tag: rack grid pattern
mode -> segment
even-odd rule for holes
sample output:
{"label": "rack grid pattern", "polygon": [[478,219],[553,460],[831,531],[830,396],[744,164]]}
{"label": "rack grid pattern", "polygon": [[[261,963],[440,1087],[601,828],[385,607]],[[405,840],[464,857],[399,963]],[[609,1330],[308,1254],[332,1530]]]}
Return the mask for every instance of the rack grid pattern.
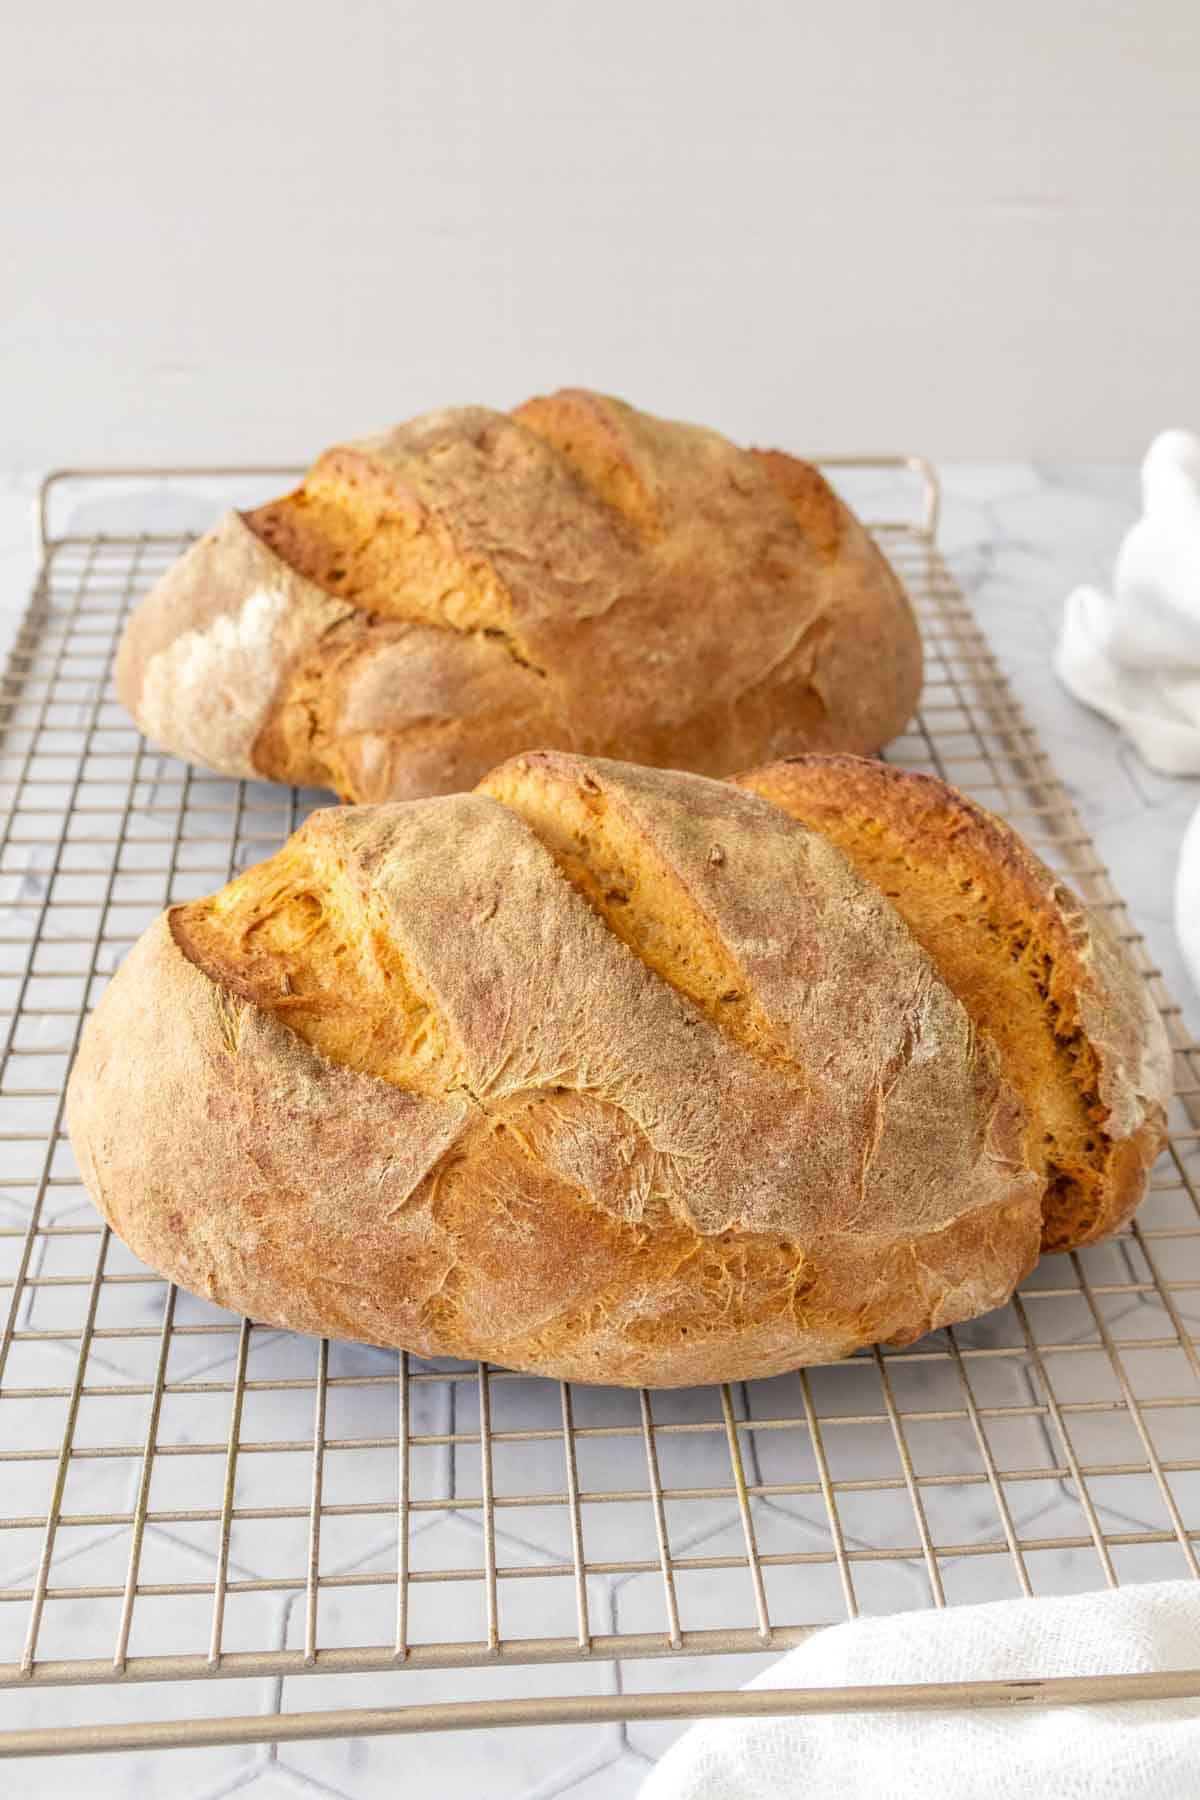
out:
{"label": "rack grid pattern", "polygon": [[[296,1675],[393,1670],[394,1716],[378,1730],[448,1725],[465,1704],[480,1724],[734,1710],[737,1697],[664,1691],[662,1659],[778,1653],[820,1625],[858,1613],[1200,1573],[1200,1056],[934,544],[935,489],[922,522],[876,528],[921,613],[928,667],[921,714],[888,758],[945,776],[1012,821],[1125,940],[1166,1019],[1177,1061],[1172,1137],[1138,1218],[1116,1240],[1042,1263],[1006,1309],[914,1344],[767,1381],[657,1394],[566,1386],[505,1371],[305,1339],[243,1321],[162,1282],[101,1225],[81,1186],[62,1127],[62,1089],[84,1020],[124,952],[164,905],[208,892],[277,845],[324,796],[220,779],[160,754],[138,737],[111,689],[111,662],[127,610],[186,546],[186,535],[72,533],[52,539],[0,696],[0,1532],[0,1690],[72,1683],[89,1696],[126,1683],[276,1679],[273,1702],[248,1719],[193,1717],[182,1689],[165,1724],[106,1724],[94,1705],[77,1731],[0,1733],[0,1754],[157,1742],[192,1744],[320,1734],[338,1714],[296,1714]],[[544,1689],[546,1665],[575,1664],[573,1697],[428,1681],[407,1706],[403,1672],[497,1671],[525,1663],[525,1691]],[[619,1696],[583,1676],[618,1659],[628,1676]]]}

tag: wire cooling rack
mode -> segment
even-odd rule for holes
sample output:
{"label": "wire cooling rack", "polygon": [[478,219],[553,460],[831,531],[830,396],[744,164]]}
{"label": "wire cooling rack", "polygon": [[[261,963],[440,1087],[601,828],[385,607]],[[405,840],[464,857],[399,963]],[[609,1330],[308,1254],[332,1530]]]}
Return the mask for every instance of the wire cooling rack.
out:
{"label": "wire cooling rack", "polygon": [[[908,464],[924,485],[921,517],[876,528],[920,612],[929,665],[921,714],[888,758],[945,776],[1009,819],[1117,928],[1160,1004],[1177,1055],[1173,1134],[1138,1219],[1115,1241],[1044,1261],[1006,1309],[911,1345],[764,1382],[656,1394],[589,1388],[293,1336],[237,1318],[163,1283],[102,1226],[83,1191],[62,1126],[62,1087],[86,1015],[128,946],[165,904],[207,893],[280,842],[322,796],[218,779],[160,754],[141,741],[112,694],[111,660],[127,610],[187,545],[186,530],[52,530],[64,476],[51,478],[38,503],[44,564],[0,693],[3,903],[0,918],[0,1679],[0,1722],[43,1720],[0,1734],[0,1754],[249,1742],[449,1726],[676,1717],[737,1711],[996,1703],[1032,1695],[1006,1683],[741,1696],[732,1690],[756,1665],[823,1624],[856,1614],[1200,1573],[1200,1058],[935,546],[937,483],[917,459],[882,459],[867,474]],[[1042,1683],[1040,1702],[1200,1691],[1197,1673]],[[178,495],[194,480],[227,495],[247,470],[73,474],[77,500],[121,491],[113,475],[152,476]],[[50,1687],[74,1689],[73,1724],[51,1726],[30,1697]],[[385,1672],[384,1707],[350,1710],[369,1672]]]}

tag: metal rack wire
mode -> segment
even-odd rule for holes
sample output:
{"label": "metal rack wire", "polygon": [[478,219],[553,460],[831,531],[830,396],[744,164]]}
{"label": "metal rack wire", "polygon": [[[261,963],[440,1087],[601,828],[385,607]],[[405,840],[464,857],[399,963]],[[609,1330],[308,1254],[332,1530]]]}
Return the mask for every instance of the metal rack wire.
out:
{"label": "metal rack wire", "polygon": [[[275,848],[321,796],[211,777],[149,749],[114,700],[109,669],[126,611],[187,544],[186,532],[52,530],[59,484],[127,475],[222,481],[247,471],[96,471],[51,477],[38,500],[44,566],[0,691],[0,1145],[0,1691],[78,1688],[80,1724],[2,1732],[0,1754],[247,1742],[451,1726],[859,1707],[968,1705],[1200,1693],[1200,1674],[888,1689],[764,1694],[722,1691],[680,1692],[671,1667],[784,1650],[820,1625],[865,1611],[1200,1573],[1200,1056],[935,546],[937,483],[917,458],[858,462],[856,467],[914,469],[924,485],[919,520],[876,527],[920,611],[929,665],[921,715],[888,757],[945,776],[1009,819],[1119,931],[1162,1009],[1177,1057],[1173,1133],[1140,1216],[1115,1241],[1044,1262],[1005,1310],[912,1345],[765,1382],[658,1395],[559,1385],[507,1372],[298,1338],[238,1319],[164,1284],[108,1233],[87,1202],[62,1129],[62,1086],[87,1013],[122,954],[164,904],[206,892]],[[304,1710],[304,1679],[392,1671],[387,1708]],[[183,1684],[159,1721],[113,1716],[105,1697],[151,1681]],[[617,1694],[585,1678],[619,1659],[628,1676]],[[515,1665],[535,1665],[523,1695],[502,1677]],[[574,1692],[546,1671],[572,1669]]]}

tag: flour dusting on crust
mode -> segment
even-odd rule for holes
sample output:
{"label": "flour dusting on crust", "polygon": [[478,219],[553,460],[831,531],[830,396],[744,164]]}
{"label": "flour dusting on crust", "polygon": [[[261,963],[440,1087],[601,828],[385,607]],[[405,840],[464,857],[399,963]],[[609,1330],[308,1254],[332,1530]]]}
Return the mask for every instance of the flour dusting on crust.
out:
{"label": "flour dusting on crust", "polygon": [[187,631],[148,663],[140,703],[140,722],[146,734],[184,756],[236,776],[253,777],[252,749],[279,682],[275,634],[291,603],[285,592],[259,589],[250,593],[237,611],[219,615],[201,629]]}
{"label": "flour dusting on crust", "polygon": [[116,665],[117,691],[145,734],[168,750],[225,774],[248,778],[260,773],[253,761],[253,748],[291,666],[326,632],[354,610],[293,570],[255,536],[238,513],[230,512],[188,550],[141,604],[127,627]]}

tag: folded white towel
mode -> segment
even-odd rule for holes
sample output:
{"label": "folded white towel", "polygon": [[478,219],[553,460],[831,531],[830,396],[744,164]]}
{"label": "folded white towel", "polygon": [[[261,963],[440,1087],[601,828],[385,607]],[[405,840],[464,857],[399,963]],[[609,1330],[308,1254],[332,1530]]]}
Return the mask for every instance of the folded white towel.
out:
{"label": "folded white towel", "polygon": [[[851,1714],[708,1722],[692,1728],[669,1751],[643,1785],[639,1800],[874,1800],[875,1795],[950,1796],[957,1800],[1195,1800],[1200,1794],[1200,1699],[1005,1710]],[[1200,1669],[1200,1583],[1181,1580],[1053,1599],[1022,1600],[862,1619],[818,1633],[750,1684],[753,1688],[954,1681]]]}
{"label": "folded white towel", "polygon": [[1056,672],[1073,694],[1122,728],[1148,764],[1169,775],[1200,774],[1200,438],[1184,430],[1163,431],[1152,443],[1142,468],[1143,515],[1124,540],[1116,563],[1113,594],[1082,586],[1070,595],[1055,660]]}

